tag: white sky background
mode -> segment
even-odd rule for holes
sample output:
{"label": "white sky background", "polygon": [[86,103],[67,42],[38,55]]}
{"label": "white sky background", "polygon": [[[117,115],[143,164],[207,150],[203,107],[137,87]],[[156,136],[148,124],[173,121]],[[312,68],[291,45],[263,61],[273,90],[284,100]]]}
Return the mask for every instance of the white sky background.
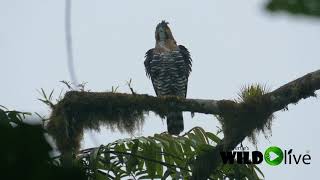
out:
{"label": "white sky background", "polygon": [[[87,87],[93,91],[101,91],[110,90],[112,86],[119,86],[120,91],[129,92],[125,82],[132,77],[134,89],[139,93],[154,94],[151,82],[145,75],[143,62],[145,52],[154,46],[154,32],[156,24],[164,19],[170,22],[170,26],[178,43],[186,46],[191,52],[194,61],[192,74],[189,81],[188,98],[234,99],[243,85],[257,82],[266,84],[273,89],[307,73],[319,69],[320,19],[313,19],[290,17],[283,14],[271,15],[262,9],[263,1],[222,1],[214,0],[200,1],[164,0],[160,1],[140,0],[113,1],[93,0],[73,1],[73,27],[75,66],[79,81],[89,82]],[[39,96],[36,90],[42,88],[48,91],[54,88],[58,91],[63,87],[59,80],[69,80],[66,58],[64,35],[64,0],[0,0],[0,77],[1,83],[0,104],[18,110],[45,113],[49,112],[47,108],[37,100]],[[260,166],[267,179],[314,179],[319,176],[318,172],[320,163],[319,126],[319,98],[308,98],[295,106],[289,105],[289,111],[276,113],[276,118],[273,125],[273,133],[269,141],[260,135],[258,149],[264,151],[268,146],[275,145],[285,148],[292,148],[297,154],[309,151],[312,157],[311,165],[281,165],[273,168],[264,163]],[[198,114],[192,120],[189,113],[184,113],[185,131],[195,126],[201,126],[210,131],[216,132],[217,120],[210,116]],[[95,143],[86,135],[83,144],[83,148],[104,144],[120,138],[128,137],[128,134],[121,134],[104,129],[99,133],[93,133]],[[147,119],[143,130],[135,135],[152,135],[166,130],[166,124],[152,114]]]}

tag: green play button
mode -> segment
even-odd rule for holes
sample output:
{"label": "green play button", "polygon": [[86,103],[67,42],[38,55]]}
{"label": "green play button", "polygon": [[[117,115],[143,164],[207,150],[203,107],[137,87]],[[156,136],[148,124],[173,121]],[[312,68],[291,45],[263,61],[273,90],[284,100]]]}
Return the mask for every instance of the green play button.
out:
{"label": "green play button", "polygon": [[264,157],[266,162],[270,165],[274,166],[278,165],[282,162],[283,158],[283,152],[279,147],[275,146],[272,146],[268,148],[265,152]]}

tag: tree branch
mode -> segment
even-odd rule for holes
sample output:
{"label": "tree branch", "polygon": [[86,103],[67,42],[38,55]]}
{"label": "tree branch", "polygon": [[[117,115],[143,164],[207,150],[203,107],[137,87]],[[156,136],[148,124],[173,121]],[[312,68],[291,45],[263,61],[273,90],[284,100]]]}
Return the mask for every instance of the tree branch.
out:
{"label": "tree branch", "polygon": [[266,96],[269,96],[271,100],[271,104],[270,105],[273,112],[281,110],[287,107],[290,103],[296,104],[299,100],[308,98],[309,97],[314,97],[316,96],[315,91],[320,89],[320,70],[311,73],[309,73],[295,80],[284,85],[270,93],[266,94]]}
{"label": "tree branch", "polygon": [[[252,101],[237,102],[229,100],[186,99],[172,96],[164,97],[157,97],[146,95],[103,92],[81,92],[73,91],[67,92],[65,96],[54,108],[48,126],[48,131],[56,139],[59,150],[63,152],[71,149],[78,150],[83,131],[86,128],[97,129],[101,125],[94,122],[103,121],[103,124],[109,124],[112,128],[115,123],[118,128],[123,128],[126,130],[132,130],[134,122],[140,122],[144,112],[152,111],[163,117],[170,111],[187,111],[208,114],[220,115],[222,123],[224,127],[224,140],[210,151],[202,153],[197,159],[196,163],[199,167],[194,168],[193,175],[195,179],[207,179],[221,162],[219,151],[224,150],[232,150],[240,143],[256,129],[260,130],[268,122],[265,120],[275,112],[285,108],[292,103],[294,104],[301,100],[315,95],[315,91],[320,89],[320,69],[288,83],[273,91],[256,98]],[[206,168],[199,166],[205,164]],[[230,131],[225,131],[227,127]],[[208,170],[203,172],[204,168]]]}
{"label": "tree branch", "polygon": [[158,97],[142,94],[144,95],[137,94],[133,95],[124,93],[100,92],[87,92],[71,91],[66,93],[65,97],[62,103],[70,105],[76,110],[85,109],[92,107],[98,108],[102,110],[106,110],[110,107],[104,105],[109,104],[115,107],[123,108],[130,107],[137,109],[147,111],[152,111],[158,113],[162,113],[172,111],[188,111],[201,113],[208,114],[220,114],[222,110],[218,107],[222,104],[228,104],[226,103],[234,104],[233,101],[224,100],[218,101],[214,100],[196,99],[186,99],[174,96]]}
{"label": "tree branch", "polygon": [[[271,113],[281,110],[285,108],[290,104],[296,104],[299,100],[307,98],[316,96],[315,91],[320,89],[320,70],[310,73],[306,74],[306,75],[288,83],[273,91],[264,95],[263,98],[263,102],[255,105],[265,107],[265,111],[269,111]],[[220,144],[219,144],[214,148],[202,153],[198,158],[194,166],[192,179],[197,180],[205,180],[214,172],[217,167],[222,161],[220,154],[221,151],[231,151],[248,136],[253,129],[252,128],[245,131],[234,134],[231,138],[226,137],[225,133],[225,137]],[[246,104],[243,103],[239,106],[241,110],[236,112],[235,118],[236,119],[240,119],[242,124],[247,124],[248,118],[241,118],[243,109],[249,108],[248,113],[255,114],[255,110],[259,107],[252,109]],[[237,116],[240,118],[236,118]]]}

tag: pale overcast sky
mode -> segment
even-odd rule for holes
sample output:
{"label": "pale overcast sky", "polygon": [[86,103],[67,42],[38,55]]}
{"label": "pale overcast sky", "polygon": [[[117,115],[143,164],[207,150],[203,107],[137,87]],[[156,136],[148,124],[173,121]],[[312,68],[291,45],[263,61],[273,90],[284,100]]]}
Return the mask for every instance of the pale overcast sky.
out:
{"label": "pale overcast sky", "polygon": [[[110,90],[112,86],[119,86],[120,91],[129,92],[125,82],[132,77],[134,89],[139,93],[155,94],[150,81],[145,75],[143,62],[145,52],[154,46],[154,32],[156,24],[162,20],[167,20],[178,43],[186,46],[190,51],[194,60],[192,73],[189,81],[188,98],[235,99],[241,86],[252,83],[262,83],[273,89],[305,74],[320,68],[319,52],[320,42],[320,19],[298,18],[283,14],[271,15],[262,9],[265,1],[259,0],[246,1],[216,0],[193,1],[187,0],[164,0],[160,1],[142,0],[121,0],[117,1],[95,0],[73,0],[73,25],[75,68],[79,81],[89,82],[87,87],[93,91],[101,91]],[[67,67],[64,34],[64,0],[0,0],[0,79],[2,83],[0,98],[0,104],[14,109],[33,112],[48,113],[48,109],[36,99],[40,96],[35,89],[43,88],[48,91],[54,88],[58,91],[63,87],[59,80],[70,80]],[[267,179],[297,180],[302,179],[315,179],[319,177],[320,155],[320,146],[317,142],[320,136],[319,125],[319,98],[309,98],[294,106],[290,104],[289,111],[277,113],[273,125],[273,134],[269,140],[264,139],[263,135],[259,136],[258,150],[264,151],[268,146],[276,145],[286,149],[293,149],[294,153],[303,154],[309,151],[312,158],[311,165],[283,165],[272,167],[264,163],[260,166]],[[104,129],[99,133],[92,133],[95,143],[86,133],[83,148],[106,144],[116,139],[128,137],[128,134],[121,134]],[[201,126],[210,131],[216,132],[217,120],[211,116],[197,114],[192,120],[189,113],[184,113],[185,131],[195,126]],[[158,133],[166,130],[166,123],[151,114],[147,119],[142,131],[135,134],[137,136]]]}

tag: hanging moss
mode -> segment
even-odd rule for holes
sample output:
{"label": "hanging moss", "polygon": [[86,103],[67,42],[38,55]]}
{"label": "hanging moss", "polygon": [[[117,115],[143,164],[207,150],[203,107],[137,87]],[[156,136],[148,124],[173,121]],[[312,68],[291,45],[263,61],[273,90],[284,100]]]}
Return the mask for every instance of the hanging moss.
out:
{"label": "hanging moss", "polygon": [[56,139],[58,147],[61,151],[68,150],[78,150],[80,145],[84,129],[90,129],[99,130],[99,125],[105,125],[112,129],[116,128],[122,131],[132,132],[140,127],[143,122],[143,116],[145,112],[152,111],[163,117],[169,112],[176,111],[187,111],[218,115],[219,122],[221,122],[226,142],[223,144],[234,144],[233,142],[241,142],[243,138],[249,136],[255,144],[255,137],[257,133],[262,132],[268,135],[271,131],[271,127],[273,116],[273,112],[286,108],[289,103],[297,103],[300,99],[315,96],[315,90],[320,89],[320,69],[295,80],[269,93],[265,87],[260,85],[253,85],[245,87],[241,90],[238,99],[232,101],[227,100],[186,99],[173,96],[157,97],[146,95],[103,92],[83,92],[69,91],[65,96],[58,104],[54,105],[48,126],[48,131]]}
{"label": "hanging moss", "polygon": [[57,145],[60,151],[75,151],[79,149],[84,129],[99,130],[99,127],[104,125],[112,129],[116,129],[122,132],[125,131],[131,133],[141,127],[144,121],[144,114],[152,111],[162,118],[164,118],[169,112],[178,110],[181,111],[187,110],[185,111],[195,110],[195,112],[200,111],[204,113],[213,113],[217,111],[217,108],[214,100],[187,100],[184,98],[173,96],[156,97],[145,95],[119,93],[107,92],[100,92],[70,91],[65,94],[64,98],[55,105],[54,105],[50,120],[47,126],[48,132],[56,139]]}
{"label": "hanging moss", "polygon": [[105,96],[111,96],[115,93],[95,93],[95,96],[81,96],[82,92],[68,92],[60,102],[56,104],[51,115],[50,120],[47,126],[48,131],[55,139],[59,150],[63,152],[71,150],[76,151],[80,148],[80,142],[83,137],[83,132],[85,129],[98,130],[100,126],[105,126],[113,130],[116,129],[122,132],[127,132],[132,133],[136,130],[140,129],[144,121],[144,110],[136,107],[126,106],[126,103],[121,102],[122,98],[113,98],[112,102],[105,101]]}
{"label": "hanging moss", "polygon": [[[70,91],[65,94],[64,98],[55,105],[51,114],[50,120],[47,126],[48,131],[54,138],[60,151],[77,151],[80,147],[80,143],[83,137],[83,132],[85,129],[98,130],[100,126],[106,126],[111,129],[116,129],[122,132],[127,132],[131,133],[140,128],[144,121],[144,114],[152,111],[164,119],[168,112],[179,110],[179,111],[188,110],[186,111],[195,110],[195,112],[200,110],[204,113],[212,113],[217,111],[216,105],[215,105],[213,100],[187,100],[183,98],[172,96],[156,97],[145,95],[105,92],[100,92]],[[228,103],[227,99],[225,102]]]}
{"label": "hanging moss", "polygon": [[[246,98],[238,103],[239,99],[232,102],[230,101],[221,101],[217,102],[218,110],[219,113],[212,113],[219,115],[218,118],[222,124],[225,137],[220,144],[219,144],[212,150],[201,154],[197,159],[195,163],[196,165],[192,173],[193,175],[191,179],[203,180],[208,179],[211,173],[215,171],[220,164],[221,160],[220,155],[221,148],[225,151],[233,150],[237,145],[243,141],[245,137],[249,136],[256,131],[262,131],[270,128],[272,121],[272,113],[286,108],[291,103],[295,104],[302,99],[315,96],[315,91],[320,89],[320,70],[317,70],[288,83],[269,93],[261,91],[264,95],[262,96],[257,93],[252,94],[258,94],[255,100],[250,100]],[[197,166],[197,164],[205,164],[205,166]],[[207,171],[203,171],[203,169],[207,169]],[[210,168],[203,168],[208,167]]]}

